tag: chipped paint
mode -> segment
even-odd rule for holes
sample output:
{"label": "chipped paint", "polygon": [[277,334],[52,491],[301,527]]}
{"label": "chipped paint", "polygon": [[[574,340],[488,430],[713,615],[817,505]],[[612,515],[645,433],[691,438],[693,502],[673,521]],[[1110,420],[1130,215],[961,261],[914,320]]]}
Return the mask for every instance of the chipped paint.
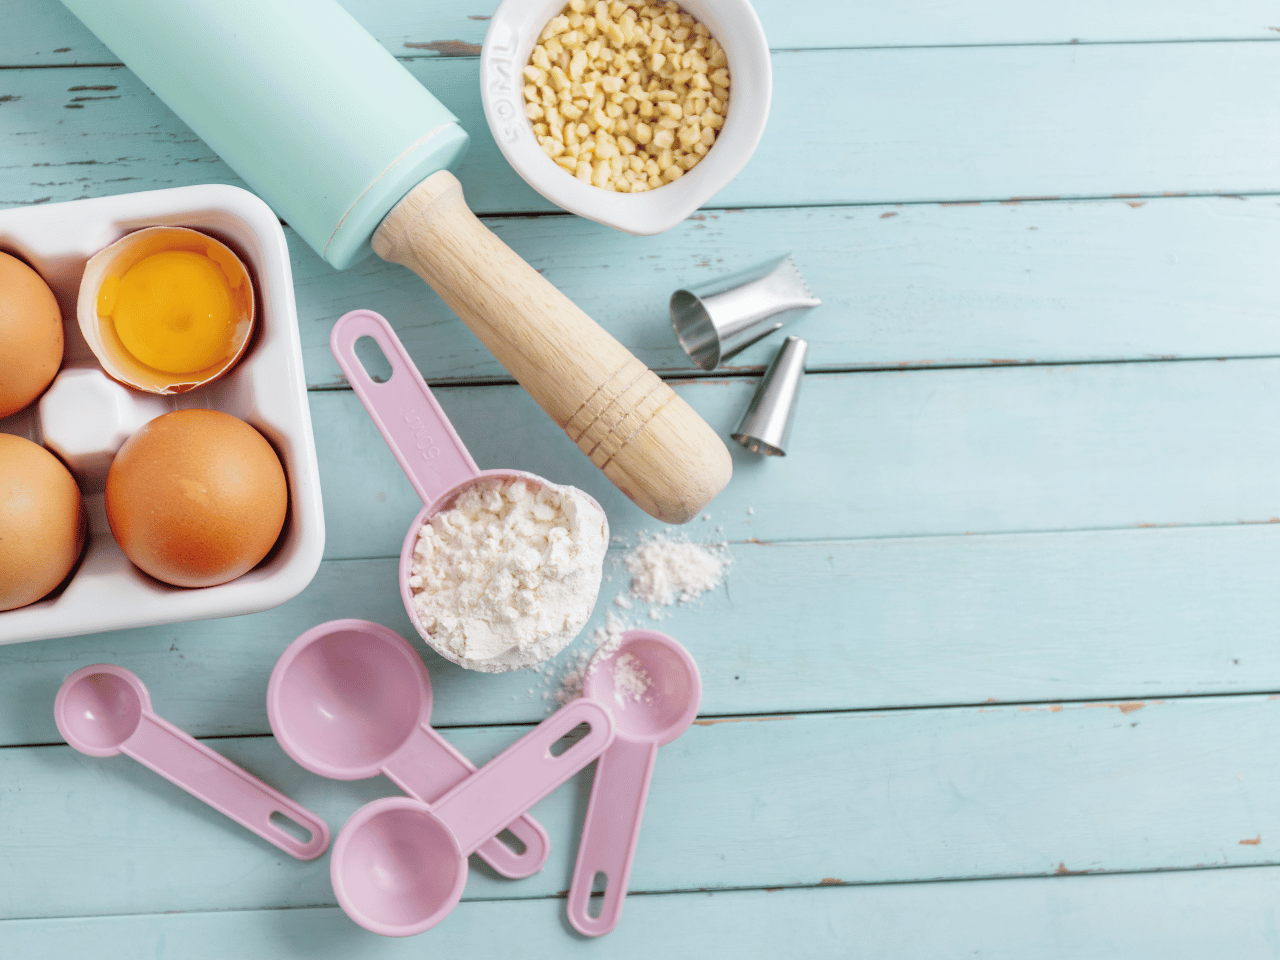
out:
{"label": "chipped paint", "polygon": [[1146,205],[1147,201],[1143,200],[1128,200],[1124,202],[1130,207],[1135,209]]}
{"label": "chipped paint", "polygon": [[765,722],[796,719],[794,715],[780,715],[778,716],[764,716],[736,717],[701,719],[694,719],[693,724],[699,726],[711,726],[726,723],[751,722]]}
{"label": "chipped paint", "polygon": [[1238,842],[1241,845],[1258,846],[1261,842],[1261,834],[1251,839],[1244,839]]}
{"label": "chipped paint", "polygon": [[1087,870],[1072,870],[1067,868],[1064,862],[1060,862],[1054,873],[1059,876],[1075,876],[1088,874],[1095,871]]}
{"label": "chipped paint", "polygon": [[881,214],[879,218],[884,219],[890,218],[898,216],[898,212],[890,211]]}
{"label": "chipped paint", "polygon": [[442,57],[470,57],[479,56],[481,52],[481,45],[460,40],[442,40],[444,41],[421,42],[405,42],[404,46],[409,49],[416,49],[429,50],[436,53]]}
{"label": "chipped paint", "polygon": [[844,881],[834,878],[824,878],[820,881],[820,885],[828,886],[835,885],[843,885]]}

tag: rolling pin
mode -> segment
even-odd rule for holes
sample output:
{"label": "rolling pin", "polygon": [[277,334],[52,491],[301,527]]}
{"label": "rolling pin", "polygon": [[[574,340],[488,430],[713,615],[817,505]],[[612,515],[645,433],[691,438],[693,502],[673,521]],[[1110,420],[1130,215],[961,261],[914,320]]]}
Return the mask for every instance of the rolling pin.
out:
{"label": "rolling pin", "polygon": [[485,227],[465,204],[460,184],[450,171],[467,149],[468,138],[455,117],[334,0],[64,0],[65,5],[264,199],[316,252],[337,269],[345,269],[369,251],[410,268],[430,285],[550,416],[623,493],[656,519],[678,524],[692,519],[728,482],[733,467],[727,447],[703,419],[664,382]]}

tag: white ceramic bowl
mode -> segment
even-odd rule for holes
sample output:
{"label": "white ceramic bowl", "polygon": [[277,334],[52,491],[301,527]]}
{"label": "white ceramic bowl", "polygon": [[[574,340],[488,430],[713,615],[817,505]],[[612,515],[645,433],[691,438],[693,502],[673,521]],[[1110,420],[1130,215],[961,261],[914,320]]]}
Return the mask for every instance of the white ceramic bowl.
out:
{"label": "white ceramic bowl", "polygon": [[523,69],[544,26],[566,6],[564,0],[504,0],[494,13],[482,47],[480,69],[481,96],[489,127],[504,156],[522,178],[546,199],[568,211],[634,235],[658,234],[680,223],[727,184],[746,164],[760,139],[767,120],[771,95],[771,63],[766,39],[756,13],[746,0],[680,0],[682,7],[706,26],[727,53],[731,81],[729,111],[715,143],[704,159],[676,182],[639,194],[616,193],[581,182],[549,158],[538,143],[525,113]]}
{"label": "white ceramic bowl", "polygon": [[[62,310],[66,346],[60,374],[38,403],[0,421],[0,432],[20,435],[49,447],[62,457],[80,485],[88,515],[88,540],[82,561],[62,589],[28,606],[0,613],[0,644],[250,613],[283,603],[303,590],[316,573],[323,553],[324,531],[318,468],[304,377],[289,256],[280,222],[263,201],[241,188],[211,184],[0,211],[0,249],[28,262],[50,284]],[[148,419],[187,406],[217,409],[248,421],[266,437],[280,457],[288,479],[290,503],[285,529],[274,550],[252,571],[223,585],[197,589],[173,588],[133,568],[115,542],[106,519],[103,492],[111,457],[125,439]],[[189,392],[165,397],[129,389],[105,377],[80,331],[75,308],[81,277],[91,256],[132,231],[156,225],[189,227],[209,234],[231,247],[246,263],[257,286],[258,324],[245,356],[225,377]]]}

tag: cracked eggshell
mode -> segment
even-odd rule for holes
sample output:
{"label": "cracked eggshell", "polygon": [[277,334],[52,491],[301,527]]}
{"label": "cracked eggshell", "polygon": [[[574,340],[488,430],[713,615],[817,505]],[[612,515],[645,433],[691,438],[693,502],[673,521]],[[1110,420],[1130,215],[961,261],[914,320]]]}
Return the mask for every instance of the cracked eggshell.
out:
{"label": "cracked eggshell", "polygon": [[[142,391],[163,395],[183,393],[218,379],[240,360],[248,346],[254,325],[256,304],[252,280],[243,262],[229,247],[208,235],[188,228],[161,226],[141,229],[126,235],[94,255],[86,264],[78,295],[77,316],[82,334],[104,371],[119,382]],[[166,251],[192,251],[207,256],[220,266],[230,281],[237,311],[234,333],[225,356],[215,364],[190,374],[174,374],[155,369],[139,361],[123,345],[111,319],[102,317],[98,311],[99,293],[109,278],[120,279],[128,270],[148,256]]]}

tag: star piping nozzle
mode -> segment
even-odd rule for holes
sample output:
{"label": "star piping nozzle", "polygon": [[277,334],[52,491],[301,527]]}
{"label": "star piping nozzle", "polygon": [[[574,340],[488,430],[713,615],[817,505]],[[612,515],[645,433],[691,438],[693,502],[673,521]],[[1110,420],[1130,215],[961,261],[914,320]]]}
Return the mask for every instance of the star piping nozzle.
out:
{"label": "star piping nozzle", "polygon": [[676,290],[670,298],[670,310],[673,326],[680,344],[698,366],[707,371],[713,370],[723,361],[775,331],[821,302],[809,289],[792,258],[789,254],[728,276]]}
{"label": "star piping nozzle", "polygon": [[807,341],[794,336],[788,336],[762,379],[736,431],[731,434],[733,439],[752,452],[772,456],[785,456],[799,391],[805,370],[804,366],[808,347]]}

